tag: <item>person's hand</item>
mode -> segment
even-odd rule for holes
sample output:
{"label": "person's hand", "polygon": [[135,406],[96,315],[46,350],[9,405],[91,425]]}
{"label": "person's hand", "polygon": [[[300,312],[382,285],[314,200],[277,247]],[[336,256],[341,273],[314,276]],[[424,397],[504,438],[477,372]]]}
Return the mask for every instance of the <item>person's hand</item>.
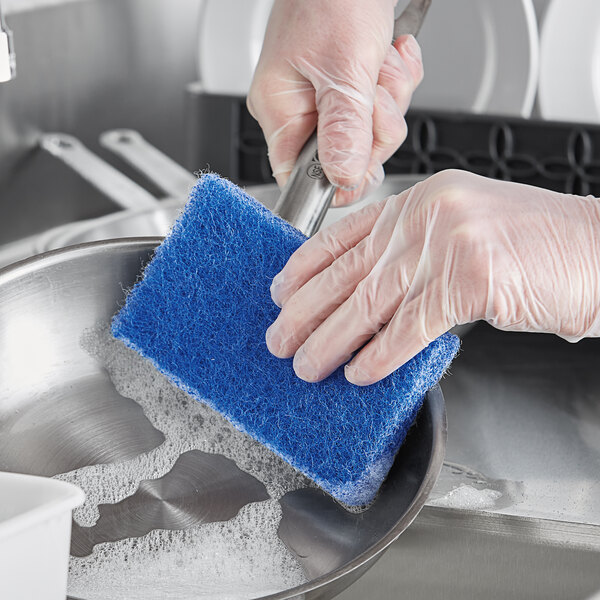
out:
{"label": "person's hand", "polygon": [[273,174],[281,187],[287,181],[301,149],[317,126],[319,155],[325,174],[338,188],[333,205],[343,205],[363,197],[383,181],[384,173],[382,165],[405,140],[407,132],[404,116],[413,93],[423,76],[420,48],[413,36],[401,36],[392,44],[395,0],[373,0],[369,2],[349,0],[275,0],[267,29],[260,59],[256,69],[247,102],[250,113],[257,119],[265,134]]}
{"label": "person's hand", "polygon": [[454,325],[484,319],[499,329],[554,333],[570,341],[600,336],[600,199],[567,195],[515,183],[492,180],[461,171],[444,171],[433,176],[402,193],[364,208],[318,233],[297,250],[274,280],[271,289],[272,298],[283,310],[265,335],[270,351],[281,358],[293,356],[296,375],[308,381],[319,381],[351,358],[354,352],[363,347],[345,368],[347,380],[358,385],[368,385],[385,377]]}

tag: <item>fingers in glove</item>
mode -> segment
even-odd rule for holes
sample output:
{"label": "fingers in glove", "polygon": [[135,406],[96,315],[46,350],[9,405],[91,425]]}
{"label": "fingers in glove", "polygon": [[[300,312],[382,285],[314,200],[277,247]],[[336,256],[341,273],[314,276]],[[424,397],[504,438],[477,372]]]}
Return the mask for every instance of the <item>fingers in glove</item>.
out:
{"label": "fingers in glove", "polygon": [[404,141],[407,134],[407,127],[403,114],[388,90],[379,84],[376,89],[376,96],[373,113],[373,141],[372,152],[368,169],[360,186],[354,190],[346,190],[338,189],[333,202],[333,206],[341,206],[353,203],[373,193],[381,184],[384,178],[384,170],[382,166]]}
{"label": "fingers in glove", "polygon": [[[411,35],[402,35],[395,40],[393,46],[396,50],[402,60],[403,65],[409,70],[412,80],[412,90],[411,95],[422,81],[424,74],[424,70],[421,49],[415,37]],[[392,92],[394,96],[400,104],[404,96],[401,89],[399,97]],[[408,107],[407,104],[404,110],[405,113]],[[393,89],[387,88],[391,91]]]}
{"label": "fingers in glove", "polygon": [[290,258],[280,273],[275,276],[271,285],[271,297],[278,306],[284,306],[287,301],[297,290],[318,273],[330,265],[340,256],[360,242],[364,237],[368,235],[384,208],[385,202],[381,201],[367,206],[361,210],[351,214],[321,231],[304,243]]}
{"label": "fingers in glove", "polygon": [[422,351],[433,340],[450,329],[456,323],[449,323],[445,311],[441,310],[444,292],[441,286],[434,283],[417,294],[411,294],[404,298],[393,317],[345,367],[345,375],[348,381],[354,384],[363,386],[372,384],[384,378]]}
{"label": "fingers in glove", "polygon": [[357,189],[349,190],[345,190],[337,187],[331,206],[335,207],[339,207],[351,205],[372,194],[380,187],[384,180],[385,176],[385,171],[380,161],[372,157],[362,182]]}
{"label": "fingers in glove", "polygon": [[315,112],[310,114],[294,116],[278,129],[273,132],[267,139],[269,161],[272,169],[272,174],[281,189],[285,185],[297,161],[299,154],[315,129],[317,117]]}
{"label": "fingers in glove", "polygon": [[356,188],[361,182],[368,167],[373,136],[372,116],[376,84],[370,59],[364,64],[357,62],[345,62],[341,71],[330,72],[317,67],[318,61],[310,61],[300,57],[293,66],[315,87],[318,118],[317,130],[319,155],[324,170],[329,180],[336,186],[349,189]]}
{"label": "fingers in glove", "polygon": [[355,352],[369,340],[391,319],[403,297],[403,292],[398,288],[393,265],[376,273],[372,273],[360,282],[350,297],[313,332],[295,354],[293,363],[295,372],[300,378],[310,382],[319,381],[325,378],[341,365],[349,360]]}
{"label": "fingers in glove", "polygon": [[384,177],[383,165],[404,142],[407,135],[407,127],[404,117],[416,88],[422,79],[423,69],[419,45],[413,36],[408,35],[399,37],[389,49],[379,75],[373,110],[373,142],[370,160],[365,176],[357,189],[350,190],[338,189],[333,201],[333,206],[342,206],[354,203],[374,192],[382,184]]}
{"label": "fingers in glove", "polygon": [[[275,324],[280,340],[287,344],[288,356],[293,349],[302,344],[296,353],[294,367],[298,376],[308,381],[317,381],[327,376],[340,365],[348,360],[355,351],[379,330],[393,314],[404,294],[397,286],[407,289],[418,260],[419,248],[411,248],[406,261],[406,272],[399,275],[397,266],[392,264],[387,268],[379,268],[381,256],[385,256],[387,245],[398,225],[398,216],[408,195],[407,192],[389,199],[368,240],[360,244],[351,252],[336,261],[318,277],[307,283],[298,293],[302,298],[302,309],[291,297]],[[330,284],[349,280],[348,270],[354,278],[351,286],[344,287],[336,301],[355,287],[350,296],[329,315],[319,310],[325,302],[329,311],[336,306],[328,304],[328,298],[334,295]]]}
{"label": "fingers in glove", "polygon": [[413,36],[409,35],[400,37],[389,47],[386,57],[379,74],[378,84],[387,90],[403,114],[407,111],[414,92],[422,80],[423,76],[423,67],[418,44]]}
{"label": "fingers in glove", "polygon": [[389,231],[379,231],[377,236],[367,236],[355,246],[340,256],[329,266],[313,277],[289,298],[275,322],[268,328],[266,337],[268,349],[275,355],[281,358],[288,358],[292,356],[319,325],[350,297],[358,285],[372,270],[385,248],[393,230],[393,223],[388,222]]}

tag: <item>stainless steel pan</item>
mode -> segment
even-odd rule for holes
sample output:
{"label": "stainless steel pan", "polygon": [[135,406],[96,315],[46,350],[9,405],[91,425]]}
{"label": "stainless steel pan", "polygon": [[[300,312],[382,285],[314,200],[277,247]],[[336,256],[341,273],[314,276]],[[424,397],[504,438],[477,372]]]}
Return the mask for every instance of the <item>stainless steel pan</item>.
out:
{"label": "stainless steel pan", "polygon": [[[161,445],[164,435],[151,424],[138,404],[119,395],[104,368],[81,347],[82,332],[109,321],[123,300],[124,290],[132,285],[160,240],[147,238],[86,244],[52,252],[18,263],[0,271],[0,470],[52,476],[88,465],[114,463],[130,459]],[[278,536],[298,558],[310,580],[306,585],[268,596],[269,600],[332,598],[364,573],[413,520],[425,502],[440,470],[444,454],[446,429],[444,402],[438,386],[427,394],[425,404],[372,508],[357,516],[349,513],[321,491],[309,488],[289,492],[280,499],[283,514]],[[201,515],[216,503],[226,503],[232,495],[211,480],[199,486],[192,500],[185,498],[186,515]],[[173,528],[173,507],[179,496],[177,486],[152,499],[152,516],[145,528]],[[139,498],[134,510],[143,512],[147,499]],[[243,499],[243,479],[233,479]],[[112,532],[119,531],[118,515],[115,511]],[[73,549],[82,542],[74,528]],[[195,465],[201,470],[205,458],[199,457]]]}

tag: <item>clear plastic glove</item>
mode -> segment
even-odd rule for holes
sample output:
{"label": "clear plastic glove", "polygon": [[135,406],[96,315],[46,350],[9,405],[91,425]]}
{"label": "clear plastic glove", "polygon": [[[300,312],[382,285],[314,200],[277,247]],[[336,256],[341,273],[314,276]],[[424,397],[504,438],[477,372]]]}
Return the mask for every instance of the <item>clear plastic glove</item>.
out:
{"label": "clear plastic glove", "polygon": [[455,325],[482,319],[502,330],[554,333],[570,341],[600,336],[600,200],[562,194],[520,184],[492,180],[461,171],[443,171],[404,192],[358,211],[317,234],[297,250],[274,280],[271,290],[274,301],[283,309],[274,324],[268,329],[266,339],[270,351],[281,358],[294,356],[294,368],[299,377],[308,381],[320,381],[362,348],[344,368],[348,381],[365,386],[385,377]]}
{"label": "clear plastic glove", "polygon": [[343,205],[363,197],[383,181],[384,173],[382,165],[405,140],[407,132],[404,116],[413,93],[423,76],[420,47],[413,36],[400,36],[392,46],[395,0],[373,0],[369,2],[348,0],[275,0],[260,57],[248,97],[248,107],[263,129],[268,146],[272,171],[279,185],[283,187],[289,176],[301,149],[317,126],[319,155],[326,175],[333,184],[339,187],[334,200],[334,205]]}

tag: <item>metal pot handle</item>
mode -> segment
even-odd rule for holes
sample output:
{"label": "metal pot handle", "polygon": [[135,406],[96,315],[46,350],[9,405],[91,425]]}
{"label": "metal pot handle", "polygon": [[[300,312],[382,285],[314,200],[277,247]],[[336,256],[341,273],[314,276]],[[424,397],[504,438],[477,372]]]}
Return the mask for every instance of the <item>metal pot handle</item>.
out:
{"label": "metal pot handle", "polygon": [[[317,232],[323,220],[335,193],[335,188],[328,180],[323,170],[319,159],[317,145],[317,135],[315,130],[299,154],[298,159],[275,207],[274,212],[297,228],[309,237]],[[420,29],[430,4],[431,0],[412,0],[409,4],[395,21],[394,26],[394,39],[403,34],[411,34],[416,36]]]}
{"label": "metal pot handle", "polygon": [[135,209],[158,206],[159,202],[154,196],[92,152],[75,137],[59,133],[43,134],[40,141],[40,147],[63,162],[96,188],[107,196],[115,203],[124,209]]}
{"label": "metal pot handle", "polygon": [[141,134],[134,130],[128,129],[117,129],[105,132],[100,137],[100,144],[116,154],[141,173],[161,189],[166,192],[168,196],[186,198],[197,180],[195,176],[144,139]]}

